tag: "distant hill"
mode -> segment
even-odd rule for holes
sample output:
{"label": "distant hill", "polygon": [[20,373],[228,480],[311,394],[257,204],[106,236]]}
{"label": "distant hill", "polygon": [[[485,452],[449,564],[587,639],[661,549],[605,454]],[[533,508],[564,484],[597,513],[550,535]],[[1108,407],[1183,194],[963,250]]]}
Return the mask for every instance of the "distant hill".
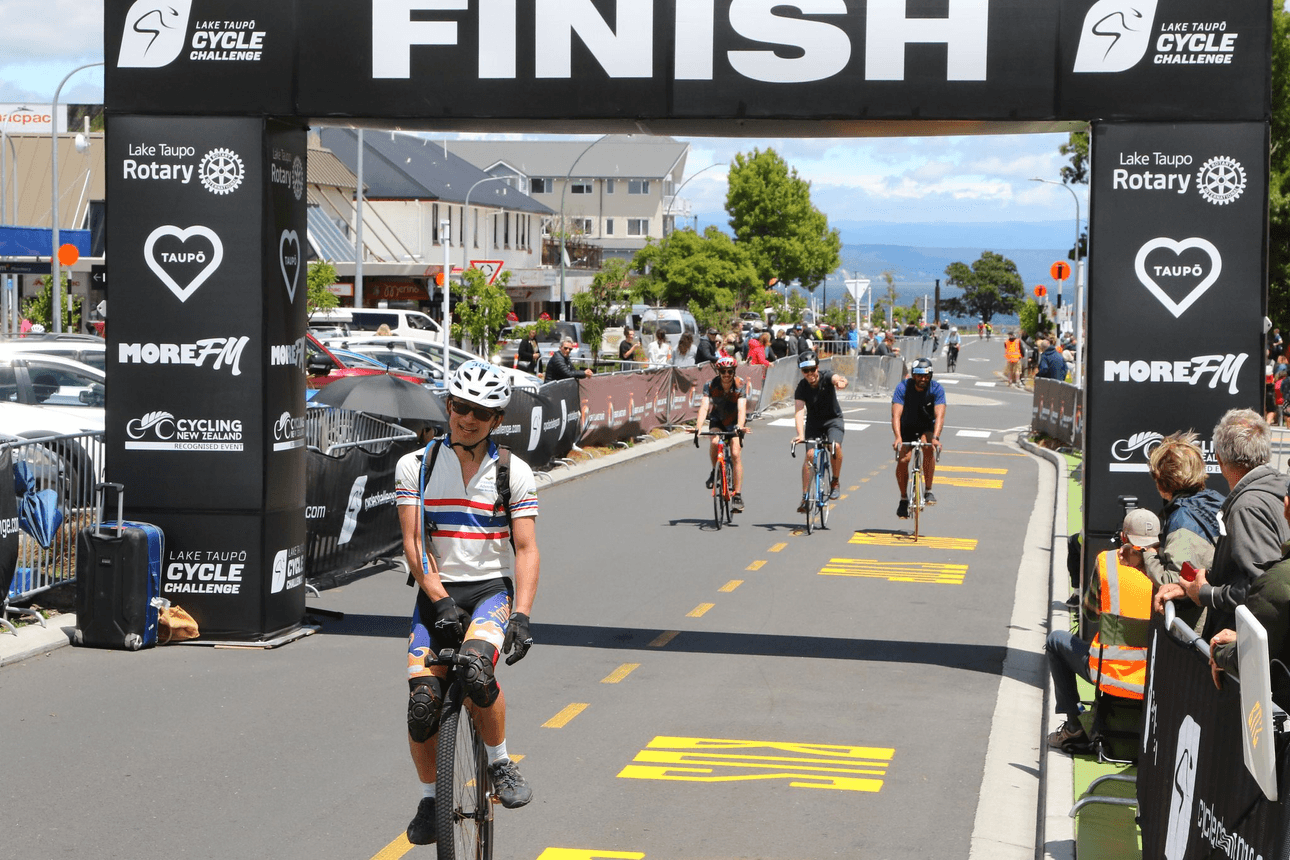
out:
{"label": "distant hill", "polygon": [[[945,271],[954,261],[970,265],[987,249],[1014,261],[1030,296],[1033,286],[1040,284],[1056,287],[1049,273],[1052,262],[1066,258],[1066,250],[1054,248],[1041,250],[992,247],[952,247],[942,248],[863,244],[843,244],[841,266],[854,277],[866,277],[879,281],[883,271],[891,271],[897,285],[932,285],[939,277],[945,287]],[[1064,293],[1073,295],[1073,280],[1068,279]]]}

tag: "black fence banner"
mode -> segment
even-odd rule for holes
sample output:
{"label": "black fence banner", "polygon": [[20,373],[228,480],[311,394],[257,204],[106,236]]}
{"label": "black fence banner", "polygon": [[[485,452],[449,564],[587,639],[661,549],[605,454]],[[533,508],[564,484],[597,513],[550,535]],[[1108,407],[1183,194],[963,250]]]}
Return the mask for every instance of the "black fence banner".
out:
{"label": "black fence banner", "polygon": [[510,448],[514,454],[536,469],[546,465],[567,454],[577,439],[579,418],[576,380],[562,380],[544,385],[536,392],[514,390],[502,423],[491,436],[497,443]]}
{"label": "black fence banner", "polygon": [[1129,494],[1150,505],[1158,497],[1145,456],[1164,435],[1195,428],[1212,472],[1218,470],[1211,451],[1211,430],[1226,409],[1246,407],[1260,409],[1263,396],[1262,331],[1266,300],[1267,124],[1261,123],[1095,124],[1092,139],[1091,224],[1085,417],[1085,527],[1096,535],[1118,530],[1122,512],[1116,497]]}
{"label": "black fence banner", "polygon": [[15,574],[19,550],[18,501],[12,466],[14,461],[12,448],[0,447],[0,605],[7,599]]}
{"label": "black fence banner", "polygon": [[1035,378],[1032,408],[1032,430],[1058,440],[1071,447],[1082,450],[1083,441],[1082,393],[1076,386],[1060,381],[1044,378]]}
{"label": "black fence banner", "polygon": [[307,451],[307,502],[305,512],[307,571],[310,582],[329,585],[336,575],[352,571],[377,558],[398,553],[402,541],[395,497],[396,467],[401,456],[422,446],[412,440],[383,444],[378,454],[359,446],[345,448],[339,456],[330,456],[315,450]]}
{"label": "black fence banner", "polygon": [[[1285,856],[1287,818],[1285,796],[1290,735],[1275,736],[1281,800],[1269,802],[1242,762],[1242,712],[1237,682],[1227,681],[1221,691],[1214,687],[1208,662],[1199,651],[1167,634],[1159,614],[1153,620],[1142,744],[1136,782],[1144,859],[1197,860],[1204,858],[1271,858]],[[1271,731],[1270,719],[1264,730]]]}

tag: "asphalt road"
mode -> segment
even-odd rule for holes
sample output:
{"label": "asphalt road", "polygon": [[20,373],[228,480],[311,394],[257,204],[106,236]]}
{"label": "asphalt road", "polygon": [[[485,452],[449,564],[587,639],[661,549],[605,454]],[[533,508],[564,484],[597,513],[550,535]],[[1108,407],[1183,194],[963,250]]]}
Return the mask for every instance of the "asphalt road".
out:
{"label": "asphalt road", "polygon": [[[712,530],[706,455],[687,444],[541,490],[542,579],[533,619],[537,644],[522,663],[498,670],[510,704],[508,743],[536,794],[526,809],[497,811],[497,858],[703,860],[968,857],[1027,523],[1036,504],[1038,461],[1007,442],[1029,419],[1030,395],[985,383],[1001,365],[1002,342],[966,347],[957,376],[943,376],[951,402],[935,490],[940,503],[926,513],[917,545],[900,535],[886,401],[849,403],[842,489],[827,530],[803,535],[796,509],[800,460],[790,459],[786,421],[760,420],[747,441],[746,511],[726,530]],[[366,858],[432,857],[433,848],[409,848],[401,835],[420,793],[406,750],[404,652],[412,595],[398,572],[385,572],[326,592],[308,604],[345,612],[314,635],[270,652],[181,645],[132,654],[66,648],[0,670],[0,786],[9,856],[27,858]]]}

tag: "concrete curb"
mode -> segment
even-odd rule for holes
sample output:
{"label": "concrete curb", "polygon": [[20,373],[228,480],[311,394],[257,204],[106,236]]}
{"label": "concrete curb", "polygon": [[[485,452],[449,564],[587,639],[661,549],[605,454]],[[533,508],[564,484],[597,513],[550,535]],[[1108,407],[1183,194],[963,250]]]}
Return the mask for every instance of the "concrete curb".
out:
{"label": "concrete curb", "polygon": [[16,636],[5,631],[0,631],[0,667],[14,663],[52,651],[70,644],[72,635],[76,627],[76,615],[72,613],[65,613],[46,619],[46,626],[31,624],[19,628]]}

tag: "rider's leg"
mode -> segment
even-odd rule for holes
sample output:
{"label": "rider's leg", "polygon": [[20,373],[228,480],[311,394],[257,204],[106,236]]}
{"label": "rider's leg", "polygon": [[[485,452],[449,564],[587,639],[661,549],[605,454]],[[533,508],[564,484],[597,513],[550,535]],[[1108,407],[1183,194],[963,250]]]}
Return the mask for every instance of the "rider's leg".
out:
{"label": "rider's leg", "polygon": [[710,462],[713,468],[715,469],[717,459],[718,445],[717,437],[710,437],[710,446],[709,450]]}
{"label": "rider's leg", "polygon": [[733,478],[734,482],[733,489],[734,494],[740,494],[742,486],[743,476],[742,443],[738,436],[729,438],[728,443],[731,447],[731,452],[734,469],[734,474]]}
{"label": "rider's leg", "polygon": [[843,461],[843,457],[842,446],[840,442],[835,442],[832,446],[831,466],[834,484],[840,482],[840,474]]}
{"label": "rider's leg", "polygon": [[900,495],[902,499],[907,498],[907,488],[909,473],[909,463],[912,456],[912,448],[903,447],[898,457],[895,473]]}
{"label": "rider's leg", "polygon": [[[924,484],[925,490],[930,490],[933,485],[936,459],[932,450],[924,449],[923,467],[924,477]],[[924,437],[925,441],[931,442],[931,434],[929,433]]]}
{"label": "rider's leg", "polygon": [[803,462],[801,474],[802,484],[802,491],[804,498],[809,492],[809,488],[811,465],[813,454],[813,449],[808,445],[805,450],[805,456]]}

